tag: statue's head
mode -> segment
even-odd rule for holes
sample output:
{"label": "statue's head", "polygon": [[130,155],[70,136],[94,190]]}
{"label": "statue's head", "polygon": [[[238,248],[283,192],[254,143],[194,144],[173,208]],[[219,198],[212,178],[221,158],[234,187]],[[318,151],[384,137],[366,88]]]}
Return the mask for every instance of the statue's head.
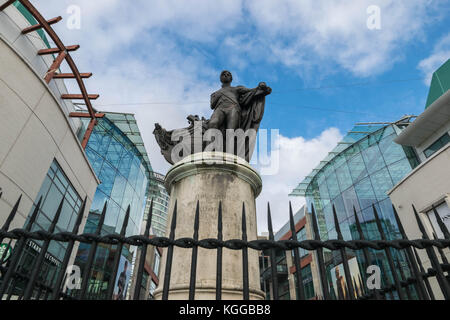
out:
{"label": "statue's head", "polygon": [[225,70],[221,72],[220,77],[220,81],[224,84],[228,84],[232,82],[232,76],[231,72]]}

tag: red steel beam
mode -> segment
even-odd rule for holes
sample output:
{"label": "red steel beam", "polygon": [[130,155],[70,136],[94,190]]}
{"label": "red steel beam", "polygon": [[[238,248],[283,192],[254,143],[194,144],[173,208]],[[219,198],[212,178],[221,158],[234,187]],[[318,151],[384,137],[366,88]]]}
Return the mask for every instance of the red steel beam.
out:
{"label": "red steel beam", "polygon": [[[18,0],[33,16],[42,26],[42,27],[50,37],[59,49],[60,51],[64,51],[66,49],[64,45],[54,30],[50,26],[47,22],[35,7],[31,4],[29,0]],[[82,95],[88,110],[91,115],[92,119],[95,120],[95,113],[92,106],[91,102],[88,96],[87,91],[79,72],[77,67],[69,53],[67,54],[65,59],[74,74],[76,79]]]}
{"label": "red steel beam", "polygon": [[[75,75],[72,73],[58,73],[54,75],[54,79],[71,79],[75,78]],[[80,73],[81,78],[90,78],[92,75],[92,73]]]}
{"label": "red steel beam", "polygon": [[6,2],[0,6],[0,11],[2,11],[7,8],[7,7],[15,2],[15,0],[10,0]]}
{"label": "red steel beam", "polygon": [[42,49],[38,51],[38,55],[56,54],[62,51],[66,51],[68,52],[77,50],[81,47],[78,45],[73,45],[65,47],[61,51],[60,48],[56,48]]}
{"label": "red steel beam", "polygon": [[92,133],[94,128],[97,123],[97,121],[95,118],[91,118],[87,129],[82,140],[81,144],[83,148],[84,149],[85,149],[89,140],[90,136]]}
{"label": "red steel beam", "polygon": [[53,77],[55,73],[59,68],[61,64],[65,58],[67,54],[66,51],[61,51],[50,67],[44,79],[48,85],[49,81],[50,82]]}
{"label": "red steel beam", "polygon": [[[79,100],[85,99],[85,96],[82,94],[62,94],[61,97],[62,99],[66,99]],[[88,100],[95,100],[100,96],[97,94],[90,94],[86,96]],[[93,113],[93,117],[90,118],[95,118],[95,113]]]}
{"label": "red steel beam", "polygon": [[[41,24],[37,24],[26,28],[22,30],[22,34],[26,34],[37,30],[42,28],[42,26]],[[53,18],[47,21],[48,24],[51,25],[57,23],[63,19],[61,18],[63,17],[59,16],[55,18]]]}
{"label": "red steel beam", "polygon": [[[69,112],[69,117],[86,118],[90,118],[90,117],[89,113],[81,112],[71,112],[70,114]],[[102,118],[106,115],[103,113],[95,113],[95,117],[98,118]]]}

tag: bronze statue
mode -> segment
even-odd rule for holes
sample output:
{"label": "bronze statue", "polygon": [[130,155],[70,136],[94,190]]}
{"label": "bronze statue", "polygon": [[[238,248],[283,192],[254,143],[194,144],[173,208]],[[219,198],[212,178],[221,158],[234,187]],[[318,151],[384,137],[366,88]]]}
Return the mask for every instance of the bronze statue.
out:
{"label": "bronze statue", "polygon": [[[264,113],[265,101],[265,96],[271,93],[271,88],[267,86],[264,82],[260,82],[256,88],[251,89],[241,86],[231,87],[232,75],[229,71],[225,70],[220,73],[220,80],[222,83],[222,88],[211,94],[211,107],[214,111],[210,119],[200,118],[196,115],[189,115],[187,118],[190,125],[186,128],[167,131],[157,123],[155,125],[154,135],[166,160],[172,164],[190,154],[207,150],[208,141],[203,141],[203,135],[210,129],[222,134],[223,141],[219,145],[227,145],[226,137],[230,130],[235,131],[241,129],[246,134],[252,131],[255,137]],[[254,148],[249,146],[247,141],[245,147],[245,159],[249,161]],[[184,144],[184,148],[174,149],[178,144]],[[231,153],[237,154],[236,147]]]}

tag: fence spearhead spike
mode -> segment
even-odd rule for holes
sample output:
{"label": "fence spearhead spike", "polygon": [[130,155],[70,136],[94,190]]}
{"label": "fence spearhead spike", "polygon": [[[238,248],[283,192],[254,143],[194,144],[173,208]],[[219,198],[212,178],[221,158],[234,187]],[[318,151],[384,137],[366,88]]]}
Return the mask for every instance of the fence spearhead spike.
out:
{"label": "fence spearhead spike", "polygon": [[398,214],[396,209],[394,205],[392,205],[393,210],[395,219],[399,229],[400,233],[401,234],[403,239],[407,239],[407,237],[404,229]]}
{"label": "fence spearhead spike", "polygon": [[360,238],[360,240],[365,240],[365,239],[360,222],[357,214],[356,211],[355,207],[353,205],[353,208],[355,220],[356,227]]}
{"label": "fence spearhead spike", "polygon": [[149,213],[147,217],[147,221],[144,233],[144,236],[147,237],[149,236],[150,229],[152,221],[153,213],[153,203],[154,199],[152,196],[150,206]]}
{"label": "fence spearhead spike", "polygon": [[337,215],[334,204],[333,203],[332,207],[334,219],[335,227],[338,238],[338,240],[343,240],[343,238],[340,227],[338,220]]}

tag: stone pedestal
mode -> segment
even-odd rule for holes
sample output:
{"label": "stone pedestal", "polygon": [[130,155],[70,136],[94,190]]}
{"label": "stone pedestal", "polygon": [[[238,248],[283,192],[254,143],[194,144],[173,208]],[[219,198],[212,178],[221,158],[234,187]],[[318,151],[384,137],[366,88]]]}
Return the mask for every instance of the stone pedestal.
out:
{"label": "stone pedestal", "polygon": [[[185,237],[193,237],[194,219],[197,201],[199,200],[199,239],[217,238],[218,212],[219,202],[222,201],[223,240],[236,239],[241,239],[242,235],[241,219],[242,215],[242,203],[245,203],[247,227],[247,236],[249,241],[257,239],[257,233],[255,199],[261,191],[262,183],[260,176],[247,162],[233,155],[220,152],[205,152],[192,155],[175,164],[166,175],[166,187],[171,196],[168,215],[168,225],[171,221],[176,200],[177,202],[177,218],[175,239]],[[235,299],[242,299],[243,292],[242,251],[223,248],[222,264],[222,299],[226,300]],[[215,300],[217,250],[199,248],[198,255],[195,300]],[[192,249],[175,247],[174,251],[170,284],[169,299],[187,299],[189,289]],[[264,294],[260,289],[260,277],[258,257],[258,252],[249,248],[248,255],[250,299],[264,300]],[[155,299],[161,299],[164,277],[167,249],[165,249],[161,260],[160,279],[159,285],[155,293]],[[168,227],[166,235],[168,237],[170,231]]]}

